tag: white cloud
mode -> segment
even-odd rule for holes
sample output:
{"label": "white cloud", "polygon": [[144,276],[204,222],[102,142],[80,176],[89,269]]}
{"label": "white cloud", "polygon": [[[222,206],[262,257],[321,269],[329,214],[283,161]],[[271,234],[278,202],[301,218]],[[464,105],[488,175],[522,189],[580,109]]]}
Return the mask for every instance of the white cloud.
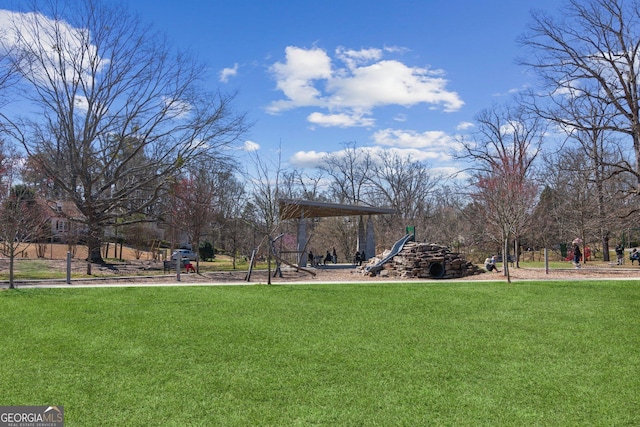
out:
{"label": "white cloud", "polygon": [[291,46],[285,48],[286,63],[277,62],[270,68],[277,81],[277,88],[281,90],[288,99],[284,101],[279,101],[271,105],[269,112],[276,113],[289,109],[305,106],[317,106],[323,104],[322,93],[314,85],[317,80],[328,80],[332,78],[331,61],[325,51],[315,48],[307,50]]}
{"label": "white cloud", "polygon": [[475,125],[471,122],[462,122],[458,124],[456,128],[457,130],[462,131],[467,130],[474,127]]}
{"label": "white cloud", "polygon": [[340,114],[326,114],[315,112],[308,115],[307,120],[311,123],[325,127],[366,127],[373,126],[375,123],[374,119],[354,114],[350,115],[342,113]]}
{"label": "white cloud", "polygon": [[219,76],[219,81],[224,83],[228,82],[229,78],[232,77],[236,76],[238,71],[239,66],[236,62],[232,68],[224,68],[220,71]]}
{"label": "white cloud", "polygon": [[523,123],[515,120],[510,120],[500,127],[500,133],[504,135],[513,135],[517,133],[521,134],[525,131],[526,127]]}
{"label": "white cloud", "polygon": [[[378,147],[360,147],[358,150],[366,151],[375,159],[380,157],[384,152],[389,152],[403,157],[407,157],[414,161],[437,161],[449,160],[447,156],[437,152],[411,148],[405,148],[393,147],[389,148],[377,146]],[[315,151],[298,151],[288,160],[293,166],[301,168],[315,168],[323,164],[328,153]],[[343,150],[330,153],[333,155],[340,156],[345,153]],[[442,165],[438,167],[443,170],[450,168],[455,170],[455,167]]]}
{"label": "white cloud", "polygon": [[[402,50],[396,47],[380,49],[375,48],[356,50],[340,47],[335,50],[336,59],[345,65],[339,68],[324,50],[316,47],[309,49],[290,46],[285,49],[285,61],[275,63],[270,70],[276,81],[277,87],[286,97],[269,104],[267,111],[273,114],[301,107],[314,107],[327,110],[328,113],[315,112],[308,115],[308,120],[323,126],[363,126],[362,121],[356,120],[349,124],[347,118],[370,116],[375,108],[393,105],[409,107],[419,104],[428,104],[448,112],[456,111],[464,105],[457,93],[447,90],[447,82],[441,70],[409,66],[397,60],[384,59],[385,53],[397,53]],[[367,123],[373,123],[373,118],[367,118]]]}
{"label": "white cloud", "polygon": [[469,179],[470,177],[468,173],[464,171],[459,167],[451,165],[453,166],[438,166],[433,168],[433,172],[444,177],[450,177],[455,179],[461,182]]}
{"label": "white cloud", "polygon": [[378,154],[384,151],[392,153],[404,158],[409,158],[413,161],[427,161],[448,159],[448,157],[443,155],[443,153],[414,148],[409,148],[395,147],[387,148],[378,146],[370,148],[371,154]]}
{"label": "white cloud", "polygon": [[176,119],[182,119],[187,117],[191,113],[192,109],[192,105],[187,102],[177,99],[163,97],[163,102],[167,110],[167,114],[172,117]]}
{"label": "white cloud", "polygon": [[260,149],[260,145],[258,143],[248,140],[244,142],[243,147],[243,151],[250,152],[254,152],[259,150]]}
{"label": "white cloud", "polygon": [[365,110],[388,105],[399,105],[408,107],[421,103],[443,106],[445,111],[455,111],[462,107],[463,103],[455,92],[445,91],[447,81],[439,76],[440,72],[434,72],[421,68],[409,67],[402,63],[394,60],[384,60],[371,65],[354,69],[350,75],[333,79],[328,83],[327,88],[332,94],[330,101],[331,105],[337,107],[341,106]]}
{"label": "white cloud", "polygon": [[498,97],[511,96],[511,95],[520,93],[528,88],[528,85],[526,85],[521,88],[512,88],[503,93],[495,93],[491,96]]}
{"label": "white cloud", "polygon": [[442,153],[446,150],[453,148],[458,145],[453,138],[446,133],[441,131],[426,131],[422,133],[411,130],[384,129],[374,133],[372,137],[376,145],[395,147],[406,149],[434,150]]}
{"label": "white cloud", "polygon": [[289,160],[291,164],[297,167],[306,168],[316,168],[324,162],[324,158],[327,154],[326,152],[306,151],[300,151],[293,154],[293,155]]}
{"label": "white cloud", "polygon": [[405,54],[403,53],[409,52],[409,49],[405,47],[393,46],[385,46],[384,49],[385,52],[394,53]]}
{"label": "white cloud", "polygon": [[[64,21],[54,21],[43,15],[31,12],[25,13],[9,11],[0,9],[0,32],[3,38],[4,45],[9,49],[16,47],[39,52],[43,61],[30,61],[28,57],[20,64],[24,71],[29,73],[36,80],[43,82],[48,82],[52,79],[65,79],[70,82],[75,82],[82,78],[88,80],[95,73],[96,65],[98,71],[108,65],[110,61],[106,58],[102,58],[98,55],[96,46],[90,43],[91,39],[88,29],[74,28]],[[61,63],[65,66],[64,70],[58,69]],[[59,56],[65,57],[61,62]]]}
{"label": "white cloud", "polygon": [[11,46],[15,45],[17,43],[18,37],[16,33],[12,29],[13,22],[15,18],[20,16],[20,13],[14,12],[8,10],[0,9],[0,28],[2,28],[3,34],[3,42]]}
{"label": "white cloud", "polygon": [[373,48],[368,49],[356,50],[347,49],[343,47],[338,47],[336,50],[336,56],[346,64],[349,69],[353,70],[359,65],[368,63],[372,61],[376,61],[381,59],[383,54],[382,50]]}
{"label": "white cloud", "polygon": [[[415,161],[436,161],[438,165],[438,173],[445,172],[450,175],[451,171],[459,170],[452,163],[451,152],[459,148],[459,144],[450,136],[444,132],[434,131],[419,132],[411,130],[384,129],[376,132],[371,136],[375,145],[359,147],[356,149],[368,152],[375,158],[380,156],[384,152],[389,152],[404,157],[408,157]],[[310,151],[298,151],[290,158],[290,162],[296,167],[313,168],[323,163],[326,152]],[[346,154],[346,150],[340,150],[331,153],[338,156]]]}

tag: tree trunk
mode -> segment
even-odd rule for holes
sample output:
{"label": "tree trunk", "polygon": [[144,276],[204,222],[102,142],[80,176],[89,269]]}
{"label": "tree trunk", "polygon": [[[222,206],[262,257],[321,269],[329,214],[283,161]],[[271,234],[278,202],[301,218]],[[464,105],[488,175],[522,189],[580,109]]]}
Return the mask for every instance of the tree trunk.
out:
{"label": "tree trunk", "polygon": [[267,282],[270,286],[272,284],[271,279],[271,246],[270,241],[271,243],[271,238],[269,234],[268,237],[268,241],[267,256],[268,272],[267,276],[268,278]]}
{"label": "tree trunk", "polygon": [[503,271],[508,283],[511,283],[509,268],[508,262],[509,252],[509,236],[507,232],[505,239],[504,237],[503,254]]}
{"label": "tree trunk", "polygon": [[15,253],[13,250],[10,252],[9,263],[9,289],[15,289],[14,278],[14,265]]}
{"label": "tree trunk", "polygon": [[90,229],[87,242],[88,248],[88,261],[92,263],[104,263],[101,252],[102,232],[100,227],[90,225]]}
{"label": "tree trunk", "polygon": [[610,250],[609,243],[609,233],[607,230],[607,232],[603,237],[602,245],[603,247],[603,261],[608,262],[610,261],[610,257],[609,250]]}

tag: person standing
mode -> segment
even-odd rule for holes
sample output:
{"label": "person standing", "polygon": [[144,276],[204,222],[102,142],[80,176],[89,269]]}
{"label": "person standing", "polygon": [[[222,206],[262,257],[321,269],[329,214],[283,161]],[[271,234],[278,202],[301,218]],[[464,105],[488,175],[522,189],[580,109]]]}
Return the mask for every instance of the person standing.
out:
{"label": "person standing", "polygon": [[579,244],[578,243],[574,243],[573,250],[573,261],[576,268],[581,268],[581,264],[580,264],[582,256],[582,255]]}
{"label": "person standing", "polygon": [[618,265],[622,265],[624,262],[624,247],[620,244],[618,244],[615,249],[616,254],[617,258],[617,263]]}

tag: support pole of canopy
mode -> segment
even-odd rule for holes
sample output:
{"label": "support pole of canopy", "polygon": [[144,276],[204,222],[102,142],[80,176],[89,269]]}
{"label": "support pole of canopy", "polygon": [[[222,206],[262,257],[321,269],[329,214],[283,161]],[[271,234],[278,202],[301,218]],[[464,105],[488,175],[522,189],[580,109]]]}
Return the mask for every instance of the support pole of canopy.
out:
{"label": "support pole of canopy", "polygon": [[305,267],[307,262],[307,254],[305,250],[307,242],[306,220],[304,216],[304,209],[303,209],[299,220],[298,229],[297,244],[297,248],[299,255],[298,265],[301,267]]}
{"label": "support pole of canopy", "polygon": [[376,244],[375,239],[375,235],[372,216],[370,214],[367,219],[366,236],[366,244],[365,261],[374,256],[375,256]]}
{"label": "support pole of canopy", "polygon": [[[360,215],[358,221],[358,232],[357,251],[361,253],[367,249],[366,246],[366,239],[364,219],[362,215]],[[367,253],[366,255],[368,256],[372,255]]]}

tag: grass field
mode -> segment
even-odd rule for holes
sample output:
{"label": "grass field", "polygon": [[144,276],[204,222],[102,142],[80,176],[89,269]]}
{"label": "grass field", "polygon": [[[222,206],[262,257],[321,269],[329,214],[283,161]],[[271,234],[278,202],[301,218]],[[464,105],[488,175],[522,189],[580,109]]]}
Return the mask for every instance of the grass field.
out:
{"label": "grass field", "polygon": [[[154,262],[146,260],[128,260],[122,261],[115,259],[104,260],[117,268],[117,273],[111,270],[101,271],[99,264],[93,264],[93,271],[91,276],[86,274],[87,262],[74,258],[72,262],[72,279],[80,279],[94,277],[109,277],[142,275],[149,276],[166,274],[163,270],[162,261],[156,261],[154,267],[150,269],[147,264]],[[66,278],[66,262],[59,259],[42,259],[16,258],[14,268],[14,276],[16,280],[33,280],[62,279]],[[235,269],[230,257],[222,255],[211,261],[200,261],[200,272],[227,271],[247,271],[249,263],[242,260],[236,260]],[[9,277],[9,260],[0,258],[0,281],[7,281]],[[256,269],[267,269],[267,262],[256,263]]]}
{"label": "grass field", "polygon": [[331,425],[392,426],[441,425],[472,426],[575,425],[606,426],[640,425],[640,292],[639,282],[530,282],[514,285],[501,283],[375,284],[67,289],[22,289],[0,292],[2,367],[0,371],[0,405],[63,405],[66,426],[284,426]]}

